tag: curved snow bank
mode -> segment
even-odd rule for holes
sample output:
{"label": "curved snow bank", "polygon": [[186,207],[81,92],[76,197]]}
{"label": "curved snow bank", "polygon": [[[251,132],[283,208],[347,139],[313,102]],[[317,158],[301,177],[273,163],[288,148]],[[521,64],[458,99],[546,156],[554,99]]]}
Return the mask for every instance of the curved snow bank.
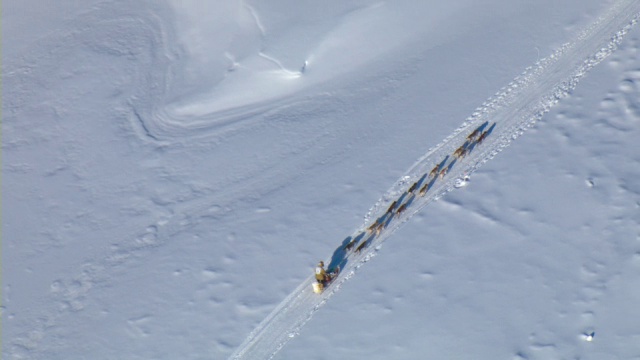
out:
{"label": "curved snow bank", "polygon": [[[411,167],[382,197],[371,209],[365,218],[365,223],[350,235],[350,239],[358,239],[359,244],[368,244],[359,252],[344,249],[342,245],[335,250],[331,263],[342,265],[342,271],[337,280],[320,296],[311,291],[312,276],[305,280],[264,319],[232,355],[230,359],[271,359],[291,338],[296,336],[302,327],[327,300],[340,289],[342,285],[356,273],[357,269],[373,257],[380,246],[388,237],[414,214],[431,202],[464,183],[465,178],[520,136],[562,98],[568,95],[586,73],[614,51],[624,36],[639,18],[640,1],[624,0],[615,3],[594,23],[582,32],[574,41],[563,46],[550,56],[535,64],[475,111],[464,123],[442,142],[430,150]],[[380,219],[385,213],[391,202],[396,201],[406,204],[406,211],[385,218],[385,226],[378,236],[367,233],[365,229],[376,219]],[[465,158],[454,160],[451,154],[464,143],[468,134],[478,127],[488,131],[485,140],[480,144],[468,145],[469,153]],[[407,194],[407,189],[418,180],[422,187],[426,178],[433,183],[424,197]],[[441,179],[430,179],[427,174],[438,164],[444,164],[451,170]]]}
{"label": "curved snow bank", "polygon": [[[269,17],[269,10],[257,9],[242,0],[210,10],[215,18],[206,20],[218,25],[201,26],[209,30],[190,28],[179,31],[188,35],[180,39],[192,59],[174,62],[163,77],[163,92],[158,97],[163,101],[136,101],[134,105],[138,121],[153,140],[171,140],[177,137],[208,137],[235,130],[258,119],[258,115],[276,112],[283,107],[301,102],[306,95],[316,97],[319,85],[335,80],[367,65],[409,43],[425,43],[435,47],[442,39],[428,38],[427,33],[441,30],[442,22],[454,17],[456,9],[474,3],[469,0],[463,0],[428,13],[415,10],[415,3],[403,2],[391,5],[386,3],[345,2],[331,7],[311,5],[313,11],[288,7],[280,9],[276,3],[272,6],[287,13]],[[190,14],[190,7],[176,5],[176,11],[189,20],[183,23],[201,22],[201,6],[197,6],[198,14]],[[193,85],[198,89],[189,89],[188,80],[196,75],[206,80],[207,86]],[[281,23],[269,24],[270,17],[277,17]],[[202,66],[200,56],[205,52],[207,64]],[[314,11],[324,16],[323,21],[317,21]],[[225,40],[205,41],[207,36]],[[288,36],[280,33],[282,27],[287,28]]]}

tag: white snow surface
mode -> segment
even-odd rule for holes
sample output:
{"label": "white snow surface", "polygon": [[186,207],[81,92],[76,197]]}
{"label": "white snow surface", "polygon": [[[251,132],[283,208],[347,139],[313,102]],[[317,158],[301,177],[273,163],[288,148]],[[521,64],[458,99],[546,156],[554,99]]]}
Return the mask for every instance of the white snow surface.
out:
{"label": "white snow surface", "polygon": [[[61,1],[48,5],[31,0],[3,2],[2,73],[2,359],[225,359],[237,354],[250,359],[385,359],[446,358],[503,359],[640,359],[640,173],[640,32],[629,24],[640,10],[640,1],[420,1],[343,1],[337,4],[272,1],[198,2]],[[468,131],[485,122],[495,130],[428,192],[382,232],[363,253],[348,259],[339,279],[321,296],[311,293],[311,272],[318,259],[336,260],[347,236],[356,236],[415,180],[463,143]]]}

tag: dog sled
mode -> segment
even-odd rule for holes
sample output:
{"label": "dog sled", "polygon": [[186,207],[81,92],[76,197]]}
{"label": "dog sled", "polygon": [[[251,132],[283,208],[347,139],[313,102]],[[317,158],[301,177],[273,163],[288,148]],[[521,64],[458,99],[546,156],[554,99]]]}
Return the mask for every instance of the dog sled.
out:
{"label": "dog sled", "polygon": [[335,279],[339,275],[340,269],[339,265],[337,268],[327,272],[326,274],[327,274],[326,280],[322,281],[315,281],[312,285],[314,293],[319,294],[323,292],[325,288],[329,286]]}

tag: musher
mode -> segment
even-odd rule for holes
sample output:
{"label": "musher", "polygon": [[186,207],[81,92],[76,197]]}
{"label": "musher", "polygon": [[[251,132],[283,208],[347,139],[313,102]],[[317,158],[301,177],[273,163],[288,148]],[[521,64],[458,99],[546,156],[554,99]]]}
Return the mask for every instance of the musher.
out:
{"label": "musher", "polygon": [[329,275],[327,273],[324,268],[324,262],[320,261],[315,269],[315,275],[317,282],[323,285],[324,286],[330,279]]}

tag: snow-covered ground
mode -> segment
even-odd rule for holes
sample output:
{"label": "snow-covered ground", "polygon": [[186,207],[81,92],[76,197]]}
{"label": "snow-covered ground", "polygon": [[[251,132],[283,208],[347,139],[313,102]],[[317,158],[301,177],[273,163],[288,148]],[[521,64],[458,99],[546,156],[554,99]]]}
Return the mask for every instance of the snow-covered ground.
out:
{"label": "snow-covered ground", "polygon": [[[343,1],[334,6],[283,0],[218,2],[203,6],[201,1],[147,2],[56,2],[55,8],[32,1],[3,2],[2,217],[2,358],[13,359],[226,359],[261,321],[309,275],[318,259],[326,259],[361,225],[373,204],[421,157],[457,129],[476,108],[525,69],[575,38],[614,4],[629,4],[627,15],[640,11],[639,1],[492,1],[415,2]],[[640,182],[640,151],[635,141],[640,135],[640,33],[636,26],[623,40],[618,50],[594,69],[532,129],[472,175],[467,185],[426,206],[389,237],[374,259],[359,270],[275,357],[281,359],[359,359],[472,358],[477,359],[640,358]]]}

